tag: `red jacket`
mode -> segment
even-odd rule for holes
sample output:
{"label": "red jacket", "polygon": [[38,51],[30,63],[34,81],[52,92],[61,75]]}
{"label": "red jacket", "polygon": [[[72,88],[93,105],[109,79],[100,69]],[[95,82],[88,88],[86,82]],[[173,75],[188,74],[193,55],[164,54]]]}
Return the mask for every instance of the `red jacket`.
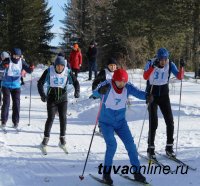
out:
{"label": "red jacket", "polygon": [[69,58],[70,65],[72,69],[78,69],[79,70],[82,63],[82,55],[80,50],[78,48],[77,52],[76,50],[72,50],[70,54],[70,60]]}

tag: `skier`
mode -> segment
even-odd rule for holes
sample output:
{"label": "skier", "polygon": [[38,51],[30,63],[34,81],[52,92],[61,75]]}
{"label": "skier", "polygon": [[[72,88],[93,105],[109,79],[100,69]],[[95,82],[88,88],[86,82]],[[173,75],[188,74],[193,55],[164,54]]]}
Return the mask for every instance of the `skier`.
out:
{"label": "skier", "polygon": [[[62,56],[58,56],[55,61],[54,64],[44,71],[38,82],[38,91],[40,95],[43,102],[47,102],[47,107],[48,117],[46,121],[43,140],[41,144],[41,148],[46,148],[46,146],[49,140],[50,135],[50,131],[55,117],[56,112],[58,111],[59,115],[60,123],[60,139],[59,146],[64,150],[66,149],[65,144],[66,146],[65,134],[66,130],[66,126],[67,104],[67,84],[72,82],[75,89],[74,97],[79,99],[80,92],[80,88],[79,83],[76,78],[73,74],[70,69],[67,68],[65,60]],[[44,89],[44,84],[47,83],[47,94],[45,94]]]}
{"label": "skier", "polygon": [[5,70],[3,66],[3,63],[9,61],[10,56],[7,52],[3,51],[1,54],[0,67],[0,107],[2,104],[2,81],[4,77]]}
{"label": "skier", "polygon": [[81,49],[80,49],[78,44],[76,42],[73,46],[72,51],[70,53],[70,60],[69,58],[70,66],[71,68],[73,73],[75,74],[76,78],[78,77],[78,73],[80,70],[80,68],[82,64],[82,56]]}
{"label": "skier", "polygon": [[[128,83],[128,76],[127,72],[123,69],[119,69],[114,71],[114,76],[113,74],[112,80],[107,80],[98,85],[98,86],[93,92],[93,96],[100,97],[103,102],[99,118],[99,124],[100,124],[104,139],[106,143],[106,151],[104,163],[104,168],[103,179],[105,183],[110,184],[114,183],[111,177],[111,172],[109,169],[111,168],[114,155],[116,151],[117,144],[116,140],[114,136],[114,132],[117,134],[124,144],[128,153],[129,158],[132,166],[133,165],[138,169],[140,165],[138,158],[138,155],[134,141],[130,131],[125,117],[126,107],[126,102],[129,95],[131,95],[144,100],[146,99],[147,95],[146,93],[138,89],[133,85]],[[146,178],[138,171],[134,175],[135,180],[142,182],[146,182]]]}
{"label": "skier", "polygon": [[[111,79],[112,79],[113,74],[114,72],[117,68],[117,61],[113,58],[109,58],[108,62],[107,63],[107,67],[105,69],[101,70],[97,76],[94,80],[92,86],[92,90],[97,89],[95,88],[99,85],[98,84],[106,80]],[[99,124],[98,126],[100,134],[101,133],[101,129]],[[93,96],[92,96],[89,97],[95,99],[97,98]]]}
{"label": "skier", "polygon": [[107,67],[99,72],[97,76],[94,80],[92,84],[92,90],[97,89],[95,88],[99,85],[98,84],[108,79],[112,79],[113,74],[114,72],[117,68],[117,63],[116,59],[112,58],[109,58],[108,62],[107,63]]}
{"label": "skier", "polygon": [[5,68],[5,74],[2,83],[3,103],[1,110],[1,120],[2,128],[5,128],[8,119],[10,102],[10,95],[11,95],[13,103],[12,112],[13,110],[12,117],[13,127],[17,129],[19,122],[20,104],[21,84],[20,80],[21,78],[21,74],[22,70],[24,70],[28,73],[32,73],[34,69],[34,65],[29,65],[23,60],[19,57],[23,54],[22,53],[20,48],[13,48],[11,52],[11,58],[9,58],[9,60],[3,62],[4,70]]}
{"label": "skier", "polygon": [[155,147],[154,143],[156,132],[158,125],[158,120],[157,111],[158,105],[163,115],[167,128],[167,141],[165,150],[167,155],[174,157],[176,156],[173,150],[173,144],[174,140],[173,136],[174,132],[174,124],[169,95],[169,89],[168,85],[171,72],[175,75],[177,79],[181,80],[184,76],[184,62],[182,59],[180,62],[180,67],[179,72],[176,66],[169,58],[169,54],[168,50],[164,48],[159,48],[156,56],[152,59],[147,61],[144,71],[143,77],[147,82],[146,92],[153,95],[154,99],[152,103],[150,103],[148,107],[149,115],[149,126],[148,143],[147,154],[150,159],[156,158],[155,153]]}

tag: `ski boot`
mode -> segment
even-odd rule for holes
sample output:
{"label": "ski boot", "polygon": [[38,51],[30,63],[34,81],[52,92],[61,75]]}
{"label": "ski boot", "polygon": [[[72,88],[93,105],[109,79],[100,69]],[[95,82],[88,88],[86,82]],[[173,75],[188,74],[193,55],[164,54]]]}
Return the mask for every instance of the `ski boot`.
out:
{"label": "ski boot", "polygon": [[134,179],[139,182],[144,183],[146,183],[146,178],[140,173],[135,173],[134,175]]}
{"label": "ski boot", "polygon": [[111,173],[104,173],[103,176],[103,178],[102,178],[105,183],[109,185],[112,185],[113,183],[113,181],[111,177]]}
{"label": "ski boot", "polygon": [[166,155],[170,157],[175,158],[176,156],[175,152],[173,150],[173,144],[167,144],[165,149],[166,153]]}
{"label": "ski boot", "polygon": [[150,160],[155,159],[156,161],[155,148],[154,146],[150,146],[152,147],[148,147],[147,150],[147,156]]}
{"label": "ski boot", "polygon": [[65,136],[60,136],[59,148],[60,147],[67,155],[68,153],[66,146],[66,143]]}

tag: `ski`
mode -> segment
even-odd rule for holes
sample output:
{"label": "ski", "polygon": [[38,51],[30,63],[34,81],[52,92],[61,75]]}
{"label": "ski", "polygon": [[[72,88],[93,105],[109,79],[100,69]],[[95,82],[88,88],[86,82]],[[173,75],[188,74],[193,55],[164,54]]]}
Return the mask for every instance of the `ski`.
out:
{"label": "ski", "polygon": [[103,184],[106,185],[113,186],[113,184],[109,184],[104,181],[104,180],[97,177],[91,174],[89,174],[91,178],[92,178],[98,182]]}
{"label": "ski", "polygon": [[2,130],[4,134],[7,134],[7,132],[6,128],[1,126],[1,130]]}
{"label": "ski", "polygon": [[47,150],[46,146],[45,146],[41,144],[40,147],[39,147],[43,155],[47,155]]}
{"label": "ski", "polygon": [[[139,153],[137,154],[144,159],[146,159],[146,160],[151,162],[157,165],[162,167],[163,168],[167,166],[156,159],[150,159],[146,156]],[[174,169],[174,171],[170,170],[168,171],[173,174],[175,171]]]}
{"label": "ski", "polygon": [[59,142],[59,146],[67,155],[68,153],[66,146],[67,145],[61,145]]}
{"label": "ski", "polygon": [[146,182],[148,181],[142,182],[138,181],[133,178],[129,177],[131,176],[120,174],[118,172],[118,175],[126,179],[138,184],[145,186],[151,186],[150,183]]}
{"label": "ski", "polygon": [[186,167],[188,167],[188,169],[195,171],[198,169],[193,167],[192,167],[181,160],[176,157],[171,157],[164,154],[162,154],[158,152],[155,153],[157,154],[171,160],[177,163]]}

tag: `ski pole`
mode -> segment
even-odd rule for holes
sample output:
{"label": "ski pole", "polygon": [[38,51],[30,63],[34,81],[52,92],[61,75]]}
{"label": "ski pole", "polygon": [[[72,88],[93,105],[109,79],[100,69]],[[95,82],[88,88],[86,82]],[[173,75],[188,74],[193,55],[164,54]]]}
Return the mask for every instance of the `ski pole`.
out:
{"label": "ski pole", "polygon": [[177,153],[178,142],[179,130],[180,116],[180,110],[181,102],[182,88],[182,78],[181,80],[180,91],[179,104],[179,108],[178,117],[178,121],[177,134],[176,147],[176,155]]}
{"label": "ski pole", "polygon": [[30,99],[29,104],[29,121],[28,126],[30,126],[30,115],[31,107],[31,103],[32,89],[32,74],[31,72],[31,76],[30,87],[30,96],[29,94],[30,98],[29,101]]}
{"label": "ski pole", "polygon": [[[145,116],[144,117],[142,126],[140,134],[138,143],[137,148],[138,150],[139,148],[140,142],[143,130],[145,121],[146,119],[147,111],[149,107],[149,103],[150,105],[149,101],[148,103],[145,110]],[[149,95],[153,94],[152,93],[153,87],[153,83],[150,90],[150,94]],[[153,81],[154,81],[154,80],[153,79]],[[150,126],[150,128],[151,128],[151,127]]]}
{"label": "ski pole", "polygon": [[94,136],[94,134],[96,130],[96,125],[97,127],[99,117],[103,102],[104,98],[104,94],[102,97],[102,100],[101,100],[98,112],[96,119],[96,122],[94,127],[92,136],[89,147],[87,155],[84,166],[83,170],[82,175],[79,176],[80,180],[83,180],[84,178],[84,174],[86,166],[90,151],[92,143]]}

